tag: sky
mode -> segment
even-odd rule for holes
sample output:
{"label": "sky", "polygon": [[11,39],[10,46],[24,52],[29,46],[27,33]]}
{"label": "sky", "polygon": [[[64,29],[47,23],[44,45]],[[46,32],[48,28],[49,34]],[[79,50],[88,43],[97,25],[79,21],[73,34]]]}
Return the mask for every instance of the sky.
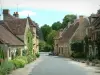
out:
{"label": "sky", "polygon": [[[32,20],[38,23],[40,27],[41,26],[45,24],[51,25],[55,22],[59,21],[62,22],[62,18],[63,19],[65,15],[70,14],[74,14],[80,16],[78,15],[83,15],[87,17],[88,16],[93,13],[96,13],[97,11],[100,7],[100,0],[0,0],[0,7],[3,9],[9,9],[11,14],[14,14],[12,13],[18,11],[20,16],[20,18],[27,18],[25,17],[30,16]],[[2,13],[1,9],[0,11],[1,11],[0,13]]]}

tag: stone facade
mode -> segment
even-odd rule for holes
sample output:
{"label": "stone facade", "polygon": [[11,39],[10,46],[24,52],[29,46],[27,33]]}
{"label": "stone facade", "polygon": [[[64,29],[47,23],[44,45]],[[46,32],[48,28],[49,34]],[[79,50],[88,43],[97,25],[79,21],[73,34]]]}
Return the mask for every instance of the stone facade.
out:
{"label": "stone facade", "polygon": [[68,29],[67,27],[63,29],[62,33],[60,30],[58,33],[56,39],[55,37],[55,42],[54,51],[55,55],[58,55],[66,57],[70,57],[72,52],[71,49],[71,48],[70,44],[75,41],[77,40],[81,41],[84,40],[85,35],[86,37],[86,32],[85,32],[87,27],[89,24],[89,23],[88,19],[83,17],[84,16],[80,16],[78,20],[77,18],[74,22],[75,23],[70,24],[72,23],[68,23]]}
{"label": "stone facade", "polygon": [[[13,59],[16,55],[17,50],[22,57],[22,54],[23,50],[27,50],[28,46],[27,48],[27,35],[28,29],[29,29],[33,36],[33,42],[34,44],[33,49],[35,53],[39,52],[39,41],[38,37],[36,33],[36,27],[34,23],[33,22],[30,17],[28,17],[24,19],[20,19],[19,16],[18,12],[14,12],[13,16],[11,15],[10,14],[8,9],[4,9],[3,12],[3,21],[0,21],[0,29],[2,29],[3,29],[3,31],[1,30],[0,37],[0,46],[4,47],[5,55],[7,59]],[[2,32],[3,33],[5,34],[3,36]],[[6,38],[7,37],[9,38]]]}

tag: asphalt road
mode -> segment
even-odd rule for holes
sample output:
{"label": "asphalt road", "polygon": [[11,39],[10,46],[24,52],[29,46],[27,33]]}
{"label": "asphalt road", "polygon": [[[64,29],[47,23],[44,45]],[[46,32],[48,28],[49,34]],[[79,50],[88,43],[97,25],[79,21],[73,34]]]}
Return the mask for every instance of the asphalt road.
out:
{"label": "asphalt road", "polygon": [[88,75],[88,73],[86,69],[79,65],[75,64],[74,65],[70,59],[67,59],[62,57],[52,56],[48,56],[48,54],[44,53],[42,53],[40,58],[43,60],[44,61],[42,61],[34,68],[33,69],[31,73],[28,75]]}

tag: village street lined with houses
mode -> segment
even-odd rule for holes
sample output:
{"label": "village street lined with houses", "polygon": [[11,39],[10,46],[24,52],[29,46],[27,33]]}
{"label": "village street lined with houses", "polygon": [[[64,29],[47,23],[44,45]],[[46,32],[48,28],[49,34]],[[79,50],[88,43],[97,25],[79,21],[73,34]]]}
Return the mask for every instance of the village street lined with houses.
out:
{"label": "village street lined with houses", "polygon": [[[80,0],[74,1],[70,0],[70,1],[48,1],[43,0],[43,2],[39,1],[35,1],[29,0],[31,1],[15,0],[10,0],[8,1],[4,0],[0,0],[0,8],[1,6],[0,13],[0,75],[100,75],[100,8],[96,8],[98,7],[95,5],[94,7],[90,5],[92,4],[98,4],[100,1],[98,0],[89,2],[84,0]],[[22,3],[20,2],[24,3],[19,5],[17,4],[17,8],[12,4],[16,3]],[[73,4],[74,2],[75,6],[76,7],[70,7],[71,2]],[[83,7],[81,6],[85,6],[86,4],[87,8]],[[63,10],[68,10],[66,11]]]}

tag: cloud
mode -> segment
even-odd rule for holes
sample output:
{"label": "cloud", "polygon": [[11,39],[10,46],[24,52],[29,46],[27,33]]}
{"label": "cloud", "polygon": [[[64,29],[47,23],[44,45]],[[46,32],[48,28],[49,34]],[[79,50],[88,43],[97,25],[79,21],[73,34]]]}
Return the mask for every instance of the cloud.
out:
{"label": "cloud", "polygon": [[100,8],[99,4],[100,6],[99,2],[100,4],[100,0],[2,0],[2,3],[4,4],[2,4],[4,8],[9,8],[7,7],[12,8],[16,8],[17,6],[17,4],[19,4],[19,8],[31,8],[35,9],[33,8],[38,9],[55,10],[63,11],[72,12],[72,13],[82,15],[80,14],[86,15],[90,15],[92,13],[96,13],[96,11]]}
{"label": "cloud", "polygon": [[32,11],[26,10],[22,10],[24,11],[19,12],[19,15],[24,17],[29,16],[35,16],[36,14],[37,13]]}

